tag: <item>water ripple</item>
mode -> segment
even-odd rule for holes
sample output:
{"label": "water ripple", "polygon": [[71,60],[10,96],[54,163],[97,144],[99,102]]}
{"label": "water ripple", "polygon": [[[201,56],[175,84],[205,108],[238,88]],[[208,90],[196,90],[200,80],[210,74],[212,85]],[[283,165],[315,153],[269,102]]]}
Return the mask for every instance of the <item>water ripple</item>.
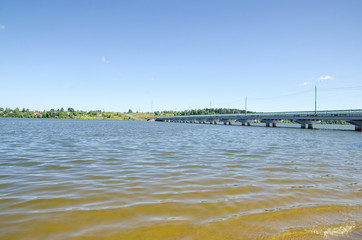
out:
{"label": "water ripple", "polygon": [[7,239],[53,239],[95,239],[99,238],[120,239],[251,239],[269,238],[274,239],[292,238],[297,239],[315,239],[334,232],[357,240],[361,231],[362,213],[361,187],[362,154],[360,150],[361,138],[359,133],[344,131],[311,131],[299,129],[250,127],[146,122],[35,119],[0,119],[0,239]]}

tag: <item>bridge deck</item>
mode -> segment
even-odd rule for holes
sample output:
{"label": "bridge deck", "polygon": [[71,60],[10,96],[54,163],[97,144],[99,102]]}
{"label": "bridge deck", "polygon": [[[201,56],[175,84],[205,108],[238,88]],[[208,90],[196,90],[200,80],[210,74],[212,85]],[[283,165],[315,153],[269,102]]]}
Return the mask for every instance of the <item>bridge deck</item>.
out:
{"label": "bridge deck", "polygon": [[251,113],[225,114],[203,115],[187,115],[183,116],[161,117],[156,119],[156,121],[179,122],[200,122],[204,123],[206,122],[215,123],[219,121],[224,122],[224,124],[230,124],[234,121],[238,121],[244,123],[248,123],[252,121],[259,120],[267,124],[273,123],[273,126],[276,126],[275,123],[281,120],[288,120],[296,122],[301,124],[303,129],[307,123],[308,124],[308,128],[312,128],[312,124],[318,121],[323,120],[344,120],[356,126],[356,131],[361,131],[362,119],[362,109],[357,109],[355,110],[346,110],[324,111],[316,111],[318,112],[310,111],[286,112],[267,112]]}

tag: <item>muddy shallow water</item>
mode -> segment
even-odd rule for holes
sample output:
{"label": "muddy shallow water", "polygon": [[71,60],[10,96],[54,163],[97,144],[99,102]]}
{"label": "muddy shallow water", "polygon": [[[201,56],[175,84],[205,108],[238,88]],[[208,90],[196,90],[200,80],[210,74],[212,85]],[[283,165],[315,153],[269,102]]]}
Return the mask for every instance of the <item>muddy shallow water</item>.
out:
{"label": "muddy shallow water", "polygon": [[0,119],[0,239],[211,239],[362,239],[362,136],[360,132],[298,129],[170,123],[125,121],[33,119]]}

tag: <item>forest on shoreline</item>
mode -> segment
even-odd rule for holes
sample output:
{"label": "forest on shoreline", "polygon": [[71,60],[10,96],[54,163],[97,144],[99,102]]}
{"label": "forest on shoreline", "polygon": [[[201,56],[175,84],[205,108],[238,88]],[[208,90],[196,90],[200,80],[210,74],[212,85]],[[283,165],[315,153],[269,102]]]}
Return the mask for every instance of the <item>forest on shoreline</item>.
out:
{"label": "forest on shoreline", "polygon": [[218,114],[245,113],[245,110],[234,109],[218,108],[220,109],[213,108],[197,109],[181,111],[170,111],[140,112],[134,112],[130,109],[126,112],[107,112],[100,110],[85,111],[81,110],[76,110],[70,107],[66,109],[62,108],[56,110],[54,109],[39,111],[38,110],[32,111],[28,109],[22,108],[23,109],[17,108],[13,109],[0,107],[0,117],[19,118],[43,118],[66,119],[103,119],[126,120],[147,120],[147,119],[165,116],[195,115]]}

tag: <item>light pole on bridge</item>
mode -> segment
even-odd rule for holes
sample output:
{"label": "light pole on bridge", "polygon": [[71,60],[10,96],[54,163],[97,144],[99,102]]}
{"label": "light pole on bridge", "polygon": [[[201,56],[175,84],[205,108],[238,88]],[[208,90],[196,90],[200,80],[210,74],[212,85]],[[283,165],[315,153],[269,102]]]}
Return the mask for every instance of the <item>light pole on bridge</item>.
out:
{"label": "light pole on bridge", "polygon": [[317,83],[315,83],[315,116],[317,113]]}

